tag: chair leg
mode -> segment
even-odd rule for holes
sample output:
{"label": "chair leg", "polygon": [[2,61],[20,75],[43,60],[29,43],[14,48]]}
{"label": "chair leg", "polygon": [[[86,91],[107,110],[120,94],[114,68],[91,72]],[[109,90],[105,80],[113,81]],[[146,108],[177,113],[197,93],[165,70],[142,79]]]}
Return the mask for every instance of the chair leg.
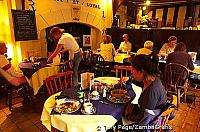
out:
{"label": "chair leg", "polygon": [[10,104],[8,103],[9,99],[9,95],[7,94],[9,94],[9,90],[7,88],[6,93],[6,105]]}
{"label": "chair leg", "polygon": [[8,93],[8,100],[9,110],[12,111],[12,88],[9,88]]}
{"label": "chair leg", "polygon": [[177,100],[177,110],[178,110],[180,103],[180,89],[178,89],[177,97],[178,95]]}
{"label": "chair leg", "polygon": [[184,85],[184,103],[186,103],[186,99],[188,87],[189,86],[188,81],[189,80],[187,80]]}

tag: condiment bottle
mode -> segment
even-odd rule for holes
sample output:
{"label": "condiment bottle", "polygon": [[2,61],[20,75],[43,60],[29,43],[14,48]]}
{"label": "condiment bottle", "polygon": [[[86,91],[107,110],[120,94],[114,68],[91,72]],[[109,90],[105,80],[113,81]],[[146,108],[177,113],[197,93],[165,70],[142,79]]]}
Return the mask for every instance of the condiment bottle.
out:
{"label": "condiment bottle", "polygon": [[84,91],[83,93],[82,87],[80,87],[77,92],[77,96],[81,103],[82,101],[83,103],[83,97]]}
{"label": "condiment bottle", "polygon": [[106,97],[106,88],[104,88],[103,91],[103,97]]}

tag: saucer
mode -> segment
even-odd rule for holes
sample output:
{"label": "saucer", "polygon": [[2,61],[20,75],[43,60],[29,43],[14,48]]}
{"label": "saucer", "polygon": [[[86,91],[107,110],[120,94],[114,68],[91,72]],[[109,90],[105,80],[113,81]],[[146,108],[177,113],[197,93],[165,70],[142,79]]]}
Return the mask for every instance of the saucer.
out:
{"label": "saucer", "polygon": [[85,112],[84,108],[81,108],[81,113],[87,115],[92,115],[96,113],[96,107],[93,107],[93,111],[90,113]]}
{"label": "saucer", "polygon": [[92,100],[99,100],[101,98],[99,97],[97,98],[89,98]]}

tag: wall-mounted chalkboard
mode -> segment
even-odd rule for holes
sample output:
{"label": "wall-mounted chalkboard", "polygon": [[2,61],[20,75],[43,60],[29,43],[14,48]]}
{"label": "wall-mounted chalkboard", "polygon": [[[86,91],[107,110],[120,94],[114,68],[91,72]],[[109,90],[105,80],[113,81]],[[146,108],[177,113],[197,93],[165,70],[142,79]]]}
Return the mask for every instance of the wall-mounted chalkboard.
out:
{"label": "wall-mounted chalkboard", "polygon": [[37,38],[37,30],[36,26],[35,11],[27,10],[12,10],[12,15],[14,28],[15,40],[16,41],[21,41],[32,40],[36,40]]}

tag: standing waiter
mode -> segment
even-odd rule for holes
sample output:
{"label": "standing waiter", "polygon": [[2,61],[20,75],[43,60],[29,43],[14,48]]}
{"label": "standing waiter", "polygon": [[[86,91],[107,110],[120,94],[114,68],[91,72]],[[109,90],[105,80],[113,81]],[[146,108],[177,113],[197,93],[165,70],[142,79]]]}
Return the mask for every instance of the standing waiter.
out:
{"label": "standing waiter", "polygon": [[[53,27],[50,31],[50,34],[51,36],[57,44],[56,48],[52,54],[48,59],[48,63],[49,62],[60,52],[61,53],[66,53],[64,52],[69,51],[69,56],[70,64],[73,68],[73,86],[76,87],[78,86],[78,71],[79,63],[81,62],[82,58],[82,53],[81,49],[80,49],[78,44],[75,39],[72,35],[68,33],[64,33],[64,30],[57,27]],[[64,50],[61,50],[63,46]]]}

